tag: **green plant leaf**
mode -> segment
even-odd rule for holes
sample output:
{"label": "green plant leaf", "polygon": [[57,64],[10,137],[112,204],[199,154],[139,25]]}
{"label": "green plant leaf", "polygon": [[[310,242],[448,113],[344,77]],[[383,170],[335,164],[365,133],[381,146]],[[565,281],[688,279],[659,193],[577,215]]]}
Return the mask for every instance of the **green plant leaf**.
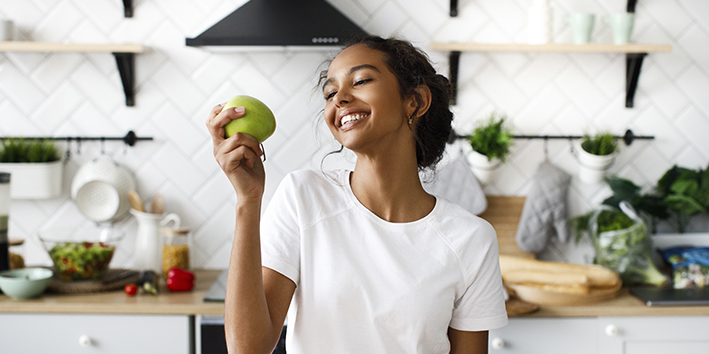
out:
{"label": "green plant leaf", "polygon": [[694,215],[707,210],[693,198],[683,195],[670,195],[666,197],[665,196],[664,201],[668,206],[672,210],[681,215]]}

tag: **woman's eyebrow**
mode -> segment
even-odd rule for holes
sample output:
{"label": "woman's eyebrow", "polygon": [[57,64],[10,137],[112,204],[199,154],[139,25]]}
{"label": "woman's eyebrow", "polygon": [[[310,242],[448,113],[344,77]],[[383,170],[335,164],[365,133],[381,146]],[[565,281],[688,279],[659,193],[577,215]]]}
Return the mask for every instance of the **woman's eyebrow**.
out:
{"label": "woman's eyebrow", "polygon": [[[376,66],[369,64],[362,64],[353,67],[348,70],[347,75],[349,75],[359,70],[366,69],[371,69],[380,72],[380,71]],[[322,88],[324,89],[329,83],[333,81],[333,78],[329,78],[323,83]]]}

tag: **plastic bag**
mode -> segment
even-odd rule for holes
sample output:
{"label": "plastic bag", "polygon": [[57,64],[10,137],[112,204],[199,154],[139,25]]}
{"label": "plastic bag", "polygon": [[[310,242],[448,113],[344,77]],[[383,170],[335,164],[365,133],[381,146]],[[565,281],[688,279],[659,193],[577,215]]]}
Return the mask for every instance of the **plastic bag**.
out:
{"label": "plastic bag", "polygon": [[673,287],[677,289],[688,288],[699,288],[709,286],[709,248],[684,246],[685,247],[676,247],[660,250],[661,255],[666,262],[672,266],[673,272]]}
{"label": "plastic bag", "polygon": [[[635,212],[627,202],[620,202],[621,211],[608,207],[603,207],[594,212],[589,219],[589,229],[596,253],[596,263],[617,272],[623,281],[624,285],[651,284],[658,286],[664,285],[669,279],[657,269],[652,261],[653,248],[645,223]],[[631,225],[622,229],[610,231],[600,231],[599,218],[604,211],[611,213],[618,213],[627,215],[632,221]]]}

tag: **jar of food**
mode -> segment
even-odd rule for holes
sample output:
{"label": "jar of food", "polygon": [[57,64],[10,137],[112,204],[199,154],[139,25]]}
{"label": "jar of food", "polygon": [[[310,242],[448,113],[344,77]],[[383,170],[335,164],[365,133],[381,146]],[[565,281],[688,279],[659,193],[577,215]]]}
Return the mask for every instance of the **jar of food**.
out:
{"label": "jar of food", "polygon": [[177,268],[187,270],[190,268],[190,246],[191,242],[190,237],[190,230],[186,228],[161,228],[160,231],[164,238],[162,253],[162,266],[163,276],[166,278],[167,273],[170,268]]}

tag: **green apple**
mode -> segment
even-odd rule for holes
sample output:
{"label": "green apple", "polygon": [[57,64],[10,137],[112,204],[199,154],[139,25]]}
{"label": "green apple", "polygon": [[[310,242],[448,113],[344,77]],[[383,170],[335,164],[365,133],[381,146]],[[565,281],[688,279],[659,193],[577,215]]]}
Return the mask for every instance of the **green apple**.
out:
{"label": "green apple", "polygon": [[245,115],[240,118],[232,120],[224,126],[225,134],[227,138],[239,132],[251,135],[261,143],[274,133],[276,126],[276,121],[271,109],[258,99],[244,95],[237,95],[227,102],[222,110],[235,107],[245,107]]}

